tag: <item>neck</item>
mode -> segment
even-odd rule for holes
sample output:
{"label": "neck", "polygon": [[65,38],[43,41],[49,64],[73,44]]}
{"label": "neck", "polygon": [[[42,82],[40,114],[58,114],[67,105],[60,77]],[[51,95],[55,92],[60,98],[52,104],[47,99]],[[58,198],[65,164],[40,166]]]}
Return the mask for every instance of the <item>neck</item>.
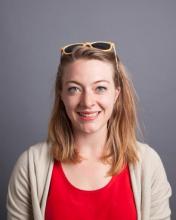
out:
{"label": "neck", "polygon": [[95,160],[93,159],[99,159],[102,154],[106,143],[107,133],[107,129],[102,129],[102,130],[96,133],[97,132],[90,134],[80,134],[75,133],[75,146],[78,151],[79,151],[80,155],[87,159]]}

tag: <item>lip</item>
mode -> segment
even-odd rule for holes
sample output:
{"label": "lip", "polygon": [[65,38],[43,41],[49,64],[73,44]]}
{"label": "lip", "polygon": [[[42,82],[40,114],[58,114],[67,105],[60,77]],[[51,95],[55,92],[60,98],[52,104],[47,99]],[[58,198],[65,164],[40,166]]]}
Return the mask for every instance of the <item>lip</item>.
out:
{"label": "lip", "polygon": [[98,115],[102,112],[100,111],[81,111],[77,112],[78,115],[80,120],[83,121],[91,121],[95,120],[100,116]]}
{"label": "lip", "polygon": [[93,114],[98,112],[99,113],[102,111],[79,111],[76,113],[87,114]]}

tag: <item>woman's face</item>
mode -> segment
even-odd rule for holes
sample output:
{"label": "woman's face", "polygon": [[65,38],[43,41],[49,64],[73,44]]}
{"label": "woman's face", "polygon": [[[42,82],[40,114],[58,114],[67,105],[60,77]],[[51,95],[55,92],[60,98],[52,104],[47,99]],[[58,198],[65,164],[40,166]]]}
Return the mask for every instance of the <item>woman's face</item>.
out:
{"label": "woman's face", "polygon": [[62,86],[61,98],[65,106],[66,111],[68,116],[71,121],[75,134],[80,133],[89,134],[102,131],[107,129],[107,123],[112,113],[114,104],[120,92],[120,88],[116,89],[114,84],[113,77],[113,68],[110,63],[94,59],[90,60],[79,59],[70,64],[65,68],[63,77]]}

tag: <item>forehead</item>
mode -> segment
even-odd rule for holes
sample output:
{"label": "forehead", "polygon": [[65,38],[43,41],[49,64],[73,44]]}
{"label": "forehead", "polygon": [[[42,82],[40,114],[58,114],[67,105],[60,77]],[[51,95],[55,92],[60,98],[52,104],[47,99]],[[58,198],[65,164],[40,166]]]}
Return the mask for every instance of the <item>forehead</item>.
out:
{"label": "forehead", "polygon": [[64,70],[63,81],[64,82],[70,80],[75,80],[87,82],[93,81],[104,80],[109,80],[109,81],[113,80],[113,66],[110,62],[93,59],[89,60],[81,59],[79,59],[67,65]]}

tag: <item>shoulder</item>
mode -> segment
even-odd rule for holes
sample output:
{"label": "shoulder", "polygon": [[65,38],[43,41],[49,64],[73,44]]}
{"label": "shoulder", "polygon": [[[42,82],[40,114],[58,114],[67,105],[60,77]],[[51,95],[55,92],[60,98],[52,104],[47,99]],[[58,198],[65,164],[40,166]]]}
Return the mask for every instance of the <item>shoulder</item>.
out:
{"label": "shoulder", "polygon": [[28,173],[29,167],[33,166],[37,166],[40,165],[49,163],[49,162],[51,159],[51,155],[50,151],[51,147],[47,142],[40,142],[42,143],[38,143],[27,148],[18,158],[13,169],[12,175],[16,175],[17,173],[21,174],[24,173]]}
{"label": "shoulder", "polygon": [[45,142],[41,142],[39,143],[38,143],[27,148],[19,157],[17,161],[17,163],[21,164],[21,165],[25,163],[27,161],[31,159],[35,160],[35,161],[50,157],[50,152],[51,146]]}
{"label": "shoulder", "polygon": [[153,167],[155,165],[156,165],[161,162],[161,159],[157,151],[152,148],[152,147],[145,143],[139,142],[137,142],[137,149],[139,156],[140,163],[145,164],[145,163],[149,164],[149,161],[152,162]]}
{"label": "shoulder", "polygon": [[51,145],[46,142],[42,142],[38,143],[29,147],[27,151],[27,152],[29,156],[30,159],[32,157],[34,160],[39,161],[45,159],[47,160],[48,159],[51,157]]}
{"label": "shoulder", "polygon": [[[42,142],[31,146],[22,153],[19,157],[15,165],[11,174],[8,186],[7,202],[8,216],[18,216],[18,219],[27,219],[26,217],[27,215],[29,219],[31,215],[32,205],[32,201],[41,201],[42,197],[47,178],[51,172],[52,168],[52,159],[50,151],[50,146],[46,142]],[[31,197],[31,191],[33,194]]]}
{"label": "shoulder", "polygon": [[138,170],[140,170],[141,175],[144,181],[145,180],[149,179],[152,181],[150,182],[155,182],[157,178],[159,182],[159,180],[167,181],[167,178],[163,162],[157,151],[147,144],[139,142],[137,142],[137,148],[139,155],[139,162],[137,167],[135,168]]}
{"label": "shoulder", "polygon": [[[9,182],[9,186],[13,189],[16,188],[20,188],[20,191],[26,189],[26,191],[29,191],[29,185],[34,182],[34,179],[43,181],[44,183],[48,172],[49,167],[52,163],[52,157],[50,151],[50,146],[46,142],[42,142],[31,146],[22,153],[17,160],[11,174]],[[41,185],[43,184],[42,182]]]}
{"label": "shoulder", "polygon": [[[169,206],[169,199],[172,193],[172,190],[167,177],[163,163],[159,155],[153,148],[146,144],[145,143],[137,142],[137,147],[139,155],[139,162],[137,166],[133,170],[135,174],[136,179],[135,180],[138,184],[138,188],[142,187],[141,188],[141,193],[140,191],[139,195],[143,195],[142,198],[142,203],[146,205],[145,210],[145,212],[150,209],[150,218],[155,219],[170,219],[169,217],[171,212]],[[148,203],[148,208],[147,206]]]}

